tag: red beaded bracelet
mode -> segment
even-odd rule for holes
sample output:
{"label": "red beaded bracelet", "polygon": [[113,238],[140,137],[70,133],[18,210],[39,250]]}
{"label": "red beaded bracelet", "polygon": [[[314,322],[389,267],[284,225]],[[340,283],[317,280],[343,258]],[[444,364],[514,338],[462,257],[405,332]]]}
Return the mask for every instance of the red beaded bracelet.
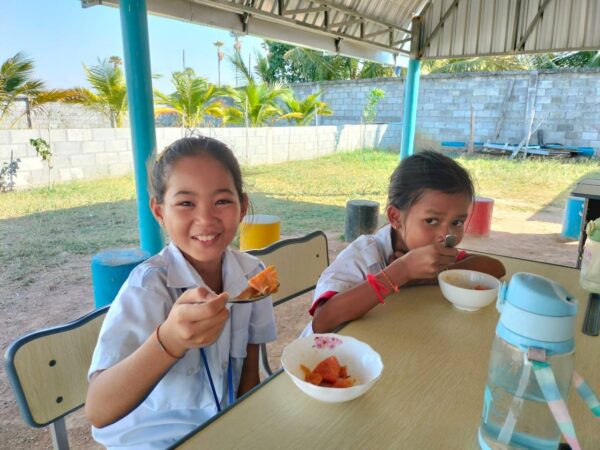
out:
{"label": "red beaded bracelet", "polygon": [[185,355],[179,356],[177,356],[173,354],[169,351],[167,349],[163,344],[160,339],[159,334],[159,330],[162,325],[162,323],[156,327],[156,338],[157,342],[160,347],[166,354],[172,358],[177,359],[181,359]]}

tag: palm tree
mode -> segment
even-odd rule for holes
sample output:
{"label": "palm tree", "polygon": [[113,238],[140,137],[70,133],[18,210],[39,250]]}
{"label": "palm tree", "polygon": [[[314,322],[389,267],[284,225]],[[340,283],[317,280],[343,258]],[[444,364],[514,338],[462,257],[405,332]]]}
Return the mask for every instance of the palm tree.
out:
{"label": "palm tree", "polygon": [[[23,53],[19,52],[13,56],[4,61],[0,67],[0,123],[5,116],[7,116],[18,99],[25,99],[28,103],[28,110],[34,113],[45,112],[44,105],[51,102],[63,101],[68,95],[68,91],[62,90],[46,90],[43,81],[31,78],[34,70],[34,60],[27,58]],[[26,110],[12,121],[9,125],[9,129],[16,124],[21,117],[29,112]]]}
{"label": "palm tree", "polygon": [[125,116],[127,112],[127,101],[125,77],[121,68],[120,58],[112,57],[110,59],[98,60],[98,64],[88,68],[84,63],[84,68],[88,82],[91,84],[93,91],[85,88],[77,88],[70,91],[69,97],[66,101],[73,103],[80,104],[97,111],[109,118],[112,127],[122,127]]}
{"label": "palm tree", "polygon": [[228,56],[230,62],[236,70],[236,75],[239,71],[249,84],[255,82],[254,78],[251,72],[251,70],[248,66],[244,61],[240,51],[235,50],[233,54]]}
{"label": "palm tree", "polygon": [[285,110],[288,116],[295,112],[298,115],[289,117],[289,120],[293,121],[298,125],[309,125],[317,114],[323,116],[329,116],[333,114],[326,102],[319,100],[319,98],[322,94],[322,91],[308,95],[305,99],[300,101],[294,98],[293,94],[287,95],[282,97]]}
{"label": "palm tree", "polygon": [[319,51],[308,49],[301,47],[294,47],[285,53],[284,58],[289,63],[298,67],[304,78],[302,81],[324,81],[345,78],[342,74],[348,71],[340,59],[336,60],[334,56],[328,56]]}
{"label": "palm tree", "polygon": [[357,77],[362,79],[371,78],[375,78],[394,77],[395,75],[394,69],[390,66],[387,66],[369,61],[363,61],[362,65]]}
{"label": "palm tree", "polygon": [[236,113],[227,108],[226,112],[229,116],[229,121],[233,123],[243,123],[247,126],[257,127],[272,123],[278,120],[282,120],[299,117],[299,113],[284,113],[278,104],[278,100],[283,97],[291,95],[291,91],[279,84],[270,85],[266,83],[262,83],[258,84],[252,81],[248,85],[238,89],[228,88],[227,92],[234,104],[234,108],[240,112]]}
{"label": "palm tree", "polygon": [[224,42],[219,40],[213,43],[213,44],[217,49],[218,69],[218,87],[222,86],[221,85],[221,73],[220,69],[221,63],[224,57],[224,53],[222,52],[221,47],[224,46]]}
{"label": "palm tree", "polygon": [[263,82],[268,83],[276,83],[277,79],[273,71],[268,57],[257,51],[256,50],[255,55],[257,62],[255,68],[256,73]]}
{"label": "palm tree", "polygon": [[222,103],[217,99],[224,93],[213,84],[207,82],[205,78],[197,76],[192,68],[186,68],[183,72],[172,72],[172,83],[175,89],[173,93],[167,95],[159,91],[155,91],[155,96],[163,103],[174,110],[179,116],[181,125],[187,128],[194,128],[205,123],[205,115],[222,118],[224,114]]}
{"label": "palm tree", "polygon": [[542,68],[577,68],[581,67],[586,68],[595,68],[600,67],[600,51],[581,51],[579,52],[568,52],[555,55],[549,55],[550,63]]}
{"label": "palm tree", "polygon": [[529,58],[519,55],[480,57],[461,59],[427,60],[423,62],[422,69],[423,73],[451,73],[474,72],[500,71],[521,70],[531,70],[531,66]]}

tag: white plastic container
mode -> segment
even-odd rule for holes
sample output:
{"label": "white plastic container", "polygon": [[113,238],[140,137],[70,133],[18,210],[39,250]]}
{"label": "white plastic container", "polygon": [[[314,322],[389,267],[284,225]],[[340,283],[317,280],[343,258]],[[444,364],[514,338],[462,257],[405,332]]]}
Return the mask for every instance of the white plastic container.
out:
{"label": "white plastic container", "polygon": [[580,275],[580,285],[589,292],[600,293],[600,243],[589,238],[585,242],[582,258],[582,261]]}

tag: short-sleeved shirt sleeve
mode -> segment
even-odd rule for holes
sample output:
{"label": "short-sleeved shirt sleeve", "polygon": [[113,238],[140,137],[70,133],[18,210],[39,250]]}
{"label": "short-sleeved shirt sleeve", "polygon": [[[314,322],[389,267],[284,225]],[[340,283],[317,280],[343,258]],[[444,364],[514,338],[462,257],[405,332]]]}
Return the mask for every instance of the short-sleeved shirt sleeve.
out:
{"label": "short-sleeved shirt sleeve", "polygon": [[364,235],[360,236],[341,252],[331,265],[322,273],[318,281],[315,291],[312,312],[317,303],[324,298],[330,298],[332,294],[345,291],[363,282],[369,273],[374,274],[385,268],[392,253],[391,226],[388,224],[380,229],[375,235]]}
{"label": "short-sleeved shirt sleeve", "polygon": [[[120,290],[104,321],[88,374],[89,379],[96,372],[114,366],[139,348],[167,317],[174,303],[185,289],[206,285],[176,247],[171,243],[162,252],[136,267]],[[119,421],[101,429],[93,428],[92,433],[97,441],[111,449],[125,448],[129,449],[166,448],[215,414],[217,408],[198,349],[191,349],[176,362],[139,406]],[[228,367],[232,367],[234,389],[237,390],[248,343],[265,343],[275,339],[275,325],[271,299],[267,298],[256,303],[229,305],[230,317],[216,342],[204,348],[220,405],[227,406],[228,390],[227,375]],[[224,256],[222,268],[224,287],[231,295],[236,295],[247,286],[247,279],[261,269],[261,262],[253,256],[229,249]]]}

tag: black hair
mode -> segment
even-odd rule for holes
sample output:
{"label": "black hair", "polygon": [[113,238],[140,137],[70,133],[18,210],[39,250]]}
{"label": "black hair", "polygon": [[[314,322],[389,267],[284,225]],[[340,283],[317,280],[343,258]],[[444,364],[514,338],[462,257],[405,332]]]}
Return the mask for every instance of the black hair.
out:
{"label": "black hair", "polygon": [[452,159],[438,152],[427,150],[412,155],[401,161],[391,175],[388,193],[388,205],[393,205],[401,211],[407,212],[413,204],[419,200],[426,189],[435,190],[450,194],[459,193],[464,193],[472,199],[474,198],[474,188],[472,179],[467,170]]}
{"label": "black hair", "polygon": [[182,158],[203,155],[209,155],[218,161],[231,173],[233,180],[240,202],[243,202],[244,196],[242,174],[239,164],[233,152],[227,145],[216,139],[208,137],[188,137],[180,139],[167,146],[155,162],[150,173],[151,194],[159,204],[163,203],[168,181],[173,165]]}

